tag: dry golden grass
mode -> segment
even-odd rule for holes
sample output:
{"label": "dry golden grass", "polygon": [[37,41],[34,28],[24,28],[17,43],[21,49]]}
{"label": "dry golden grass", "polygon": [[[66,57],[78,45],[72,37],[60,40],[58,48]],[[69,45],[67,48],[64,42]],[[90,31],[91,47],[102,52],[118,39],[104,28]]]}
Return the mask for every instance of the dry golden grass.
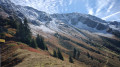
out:
{"label": "dry golden grass", "polygon": [[8,28],[8,31],[12,32],[14,35],[16,33],[16,29],[10,28]]}
{"label": "dry golden grass", "polygon": [[[27,45],[20,42],[8,41],[10,42],[7,42],[3,45],[6,45],[2,50],[6,51],[4,52],[5,53],[1,55],[5,57],[4,58],[6,62],[8,61],[7,58],[11,57],[11,60],[12,62],[7,65],[11,66],[9,65],[11,64],[15,65],[13,63],[17,62],[13,60],[13,62],[12,59],[17,58],[18,60],[19,61],[19,59],[22,59],[22,61],[20,60],[22,62],[19,62],[14,66],[12,67],[89,67],[87,66],[83,63],[79,62],[76,60],[74,60],[75,63],[74,64],[70,63],[69,62],[68,57],[70,56],[66,55],[68,54],[62,53],[64,57],[65,60],[63,61],[57,58],[52,57],[49,53],[48,51],[44,51],[40,49],[34,49],[28,46]],[[7,47],[9,47],[10,45],[10,49],[7,49]],[[10,55],[10,56],[7,55],[11,54]],[[51,48],[50,50],[52,51]],[[5,66],[7,66],[6,64]]]}
{"label": "dry golden grass", "polygon": [[22,62],[15,66],[16,67],[85,67],[85,65],[82,65],[84,66],[74,64],[64,61],[58,59],[53,57],[41,54],[33,52],[27,51],[29,50],[24,50],[18,49],[17,52],[22,52],[22,54],[21,54],[17,57],[22,57],[26,56],[26,57]]}
{"label": "dry golden grass", "polygon": [[11,34],[6,33],[5,36],[10,38],[13,37]]}

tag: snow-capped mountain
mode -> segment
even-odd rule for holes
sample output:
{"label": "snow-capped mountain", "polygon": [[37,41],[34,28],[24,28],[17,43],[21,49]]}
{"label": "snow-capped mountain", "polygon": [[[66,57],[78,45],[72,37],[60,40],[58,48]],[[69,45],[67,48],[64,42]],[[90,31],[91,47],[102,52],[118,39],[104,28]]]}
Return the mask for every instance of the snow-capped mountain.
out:
{"label": "snow-capped mountain", "polygon": [[[16,13],[22,20],[24,16],[25,17],[32,23],[31,27],[32,29],[32,24],[34,25],[34,26],[38,26],[41,28],[39,29],[45,30],[43,29],[49,29],[49,31],[52,30],[50,31],[60,32],[71,35],[75,34],[77,34],[75,35],[80,34],[76,29],[77,27],[77,29],[81,29],[89,31],[94,33],[98,32],[96,33],[114,33],[112,32],[116,33],[117,31],[117,34],[120,33],[120,24],[115,22],[108,22],[94,16],[89,15],[85,14],[76,13],[60,14],[48,14],[44,12],[40,11],[37,10],[31,7],[26,6],[14,5],[11,1],[7,0],[1,0],[0,3],[1,6],[7,9],[9,9],[9,11],[14,11],[12,12]],[[40,26],[44,26],[44,28],[42,27]],[[11,12],[7,12],[9,13]]]}
{"label": "snow-capped mountain", "polygon": [[[52,17],[57,19],[58,20],[59,20],[64,23],[71,25],[78,28],[88,30],[92,32],[96,32],[98,29],[100,31],[101,29],[101,31],[106,29],[107,27],[106,23],[108,22],[104,22],[106,21],[100,19],[96,17],[94,17],[90,15],[83,14],[77,13],[70,13],[68,14],[55,14],[51,15]],[[100,27],[101,26],[103,27]]]}

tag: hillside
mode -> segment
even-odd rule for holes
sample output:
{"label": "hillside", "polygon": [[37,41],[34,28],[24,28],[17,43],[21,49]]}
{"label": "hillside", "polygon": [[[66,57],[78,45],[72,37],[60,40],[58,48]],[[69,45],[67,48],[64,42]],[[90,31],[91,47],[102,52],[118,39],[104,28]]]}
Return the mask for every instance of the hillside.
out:
{"label": "hillside", "polygon": [[[76,61],[78,60],[74,60],[75,64],[71,63],[69,63],[68,56],[67,54],[63,53],[62,53],[65,59],[64,61],[61,60],[57,58],[53,57],[53,49],[50,48],[50,46],[48,47],[49,51],[45,50],[45,51],[41,49],[38,48],[36,49],[32,47],[31,47],[28,45],[21,42],[19,42],[18,37],[16,35],[17,30],[18,29],[14,28],[14,24],[12,25],[9,23],[13,23],[13,18],[12,20],[9,18],[4,18],[4,19],[1,17],[0,16],[1,22],[1,28],[0,33],[1,31],[0,35],[0,39],[1,38],[5,40],[5,43],[2,43],[0,44],[1,48],[0,47],[1,51],[1,57],[2,55],[1,62],[1,66],[4,67],[12,67],[10,66],[14,67],[12,66],[17,67],[34,67],[32,66],[39,67],[41,66],[46,67],[57,67],[55,66],[60,67],[87,67],[86,64],[85,64],[81,62]],[[16,22],[17,23],[20,21]],[[34,36],[33,37],[34,39]]]}
{"label": "hillside", "polygon": [[[2,45],[2,56],[5,58],[2,58],[2,67],[7,67],[12,65],[13,66],[17,66],[17,67],[21,66],[25,67],[28,66],[28,67],[33,65],[39,66],[39,65],[43,66],[42,65],[46,67],[49,66],[53,67],[54,66],[56,67],[56,65],[60,67],[64,66],[66,67],[68,65],[68,67],[69,67],[69,65],[75,67],[75,66],[77,67],[81,66],[80,67],[99,66],[100,67],[105,65],[109,67],[112,66],[116,67],[119,66],[119,53],[113,52],[117,50],[116,49],[114,50],[110,48],[108,49],[106,49],[107,46],[102,47],[102,44],[101,47],[98,43],[98,45],[88,45],[95,42],[91,42],[87,40],[86,39],[86,43],[81,40],[79,40],[68,35],[60,33],[59,34],[57,33],[53,35],[46,33],[46,35],[43,31],[39,31],[39,34],[45,36],[45,40],[49,50],[48,51],[44,51],[40,49],[35,49],[30,47],[26,44],[24,44],[16,41],[19,41],[14,39],[17,39],[16,35],[15,37],[16,31],[16,27],[15,29],[13,24],[13,26],[10,24],[5,25],[3,24],[2,28],[7,30],[8,31],[2,30],[4,31],[1,31],[5,33],[5,37],[1,36],[4,38],[5,38],[6,42],[0,45],[1,47]],[[63,55],[65,59],[66,60],[62,61],[56,58],[52,57],[53,52],[53,48],[57,50],[57,48],[60,48],[63,53]],[[68,55],[72,55],[74,47],[75,48],[81,53],[78,60],[76,56],[76,58],[77,60],[74,59],[74,64],[69,63],[68,56]],[[94,36],[91,36],[90,33],[89,34],[84,32],[85,31],[80,31],[83,32],[85,36],[90,36],[92,37],[90,38],[97,37],[99,42],[103,40],[99,38],[98,35]],[[114,39],[116,43],[117,43],[118,40],[118,44],[119,43],[119,39],[115,39],[117,38]],[[6,21],[10,21],[10,19],[8,18],[2,20]],[[111,38],[108,38],[104,37],[104,39],[111,40]],[[32,65],[30,64],[31,62],[32,64]],[[97,38],[96,41],[97,43]],[[112,40],[114,43],[113,39]],[[109,40],[108,42],[110,43]],[[99,46],[99,50],[98,48]],[[9,57],[10,59],[8,59]],[[7,61],[9,60],[9,62]],[[94,64],[95,63],[97,64]]]}
{"label": "hillside", "polygon": [[2,48],[2,67],[8,67],[10,66],[19,67],[23,66],[21,67],[42,67],[40,66],[45,67],[57,67],[55,66],[60,67],[87,67],[83,64],[79,64],[75,65],[77,64],[72,64],[67,61],[62,61],[56,58],[52,57],[49,53],[50,52],[39,50],[37,50],[30,47],[25,44],[19,42],[9,41],[9,42],[4,43],[6,44],[1,44],[3,45]]}

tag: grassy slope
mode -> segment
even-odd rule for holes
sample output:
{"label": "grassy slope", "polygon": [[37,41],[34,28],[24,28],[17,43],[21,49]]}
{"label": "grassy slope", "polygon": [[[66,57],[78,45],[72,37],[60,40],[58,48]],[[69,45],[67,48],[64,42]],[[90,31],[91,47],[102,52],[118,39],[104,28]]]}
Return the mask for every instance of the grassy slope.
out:
{"label": "grassy slope", "polygon": [[[24,44],[15,42],[14,41],[10,42],[13,38],[14,40],[14,36],[16,32],[16,31],[13,27],[12,29],[9,25],[5,25],[7,26],[3,26],[9,31],[7,32],[5,32],[6,37],[7,38],[5,39],[10,40],[5,43],[3,48],[2,49],[2,62],[6,65],[3,65],[3,67],[12,66],[16,65],[16,67],[22,67],[20,66],[27,67],[33,66],[44,67],[72,67],[89,67],[85,65],[98,66],[96,67],[107,66],[116,67],[120,66],[120,62],[118,58],[119,55],[112,51],[105,48],[99,49],[98,48],[87,43],[81,40],[79,40],[73,37],[65,35],[61,35],[67,37],[67,38],[72,40],[69,40],[71,41],[62,39],[62,40],[52,35],[49,34],[43,35],[48,37],[45,38],[47,43],[47,41],[51,42],[46,44],[49,46],[49,52],[40,50],[41,49],[36,50],[36,49],[31,48],[28,46]],[[76,49],[80,50],[81,54],[79,58],[80,59],[74,60],[76,62],[73,64],[69,63],[68,60],[68,55],[64,53],[68,52],[67,53],[71,52],[72,54],[73,48],[78,48]],[[51,56],[53,49],[56,49],[54,48],[59,48],[64,52],[63,55],[65,59],[65,61],[62,61],[58,59]],[[102,42],[97,36],[95,37],[90,34],[84,33],[84,34],[92,39],[96,39],[94,41],[98,42],[98,41]],[[87,53],[89,53],[91,57],[89,57],[88,58]],[[100,52],[100,54],[95,52],[98,51]],[[81,45],[76,44],[76,43],[80,43]],[[70,48],[65,48],[69,46]],[[42,32],[41,30],[40,34]],[[92,57],[94,58],[91,58]]]}
{"label": "grassy slope", "polygon": [[[14,66],[15,64],[15,67],[87,67],[87,66],[83,64],[79,64],[76,60],[73,60],[77,63],[73,64],[68,62],[69,61],[65,59],[69,59],[67,58],[69,57],[65,57],[64,56],[65,60],[66,61],[63,61],[59,59],[53,57],[48,53],[50,52],[39,50],[39,49],[37,50],[30,47],[22,43],[18,42],[11,41],[9,42],[5,42],[7,43],[0,45],[3,47],[2,50],[2,58],[3,56],[2,61],[2,63],[5,63],[1,66],[3,67]],[[16,59],[18,60],[13,60]]]}
{"label": "grassy slope", "polygon": [[[49,47],[49,53],[45,51],[39,50],[41,49],[36,50],[29,48],[28,50],[28,46],[21,46],[20,49],[16,50],[17,53],[15,53],[16,54],[22,53],[21,54],[17,56],[19,57],[14,57],[13,60],[9,60],[11,61],[11,65],[21,66],[22,65],[25,67],[27,67],[23,65],[32,66],[35,66],[33,65],[40,66],[41,64],[41,67],[43,66],[47,67],[46,66],[56,67],[57,66],[62,67],[62,66],[66,67],[68,64],[68,67],[69,67],[69,65],[74,67],[74,65],[78,67],[80,66],[81,67],[89,67],[85,65],[99,66],[100,64],[100,67],[103,66],[108,66],[108,65],[112,67],[114,66],[115,67],[119,66],[120,60],[119,62],[118,56],[117,54],[108,50],[104,48],[103,49],[99,49],[84,42],[80,40],[75,39],[77,38],[71,38],[70,36],[62,35],[65,36],[71,39],[73,41],[61,40],[64,42],[61,46],[60,42],[59,38],[53,37],[55,36],[51,36],[48,38],[44,38],[46,39],[46,43],[48,41],[52,43],[53,44],[47,43],[48,45]],[[52,54],[53,50],[53,49],[58,48],[59,48],[64,52],[70,52],[74,51],[71,49],[74,48],[76,48],[77,46],[77,49],[81,51],[81,54],[78,60],[80,61],[78,62],[77,60],[73,60],[75,61],[75,64],[70,64],[68,61],[68,55],[63,53],[63,55],[65,59],[65,61],[62,61],[58,59],[52,57],[50,54]],[[8,27],[10,26],[5,26],[8,30],[8,32],[6,32],[6,36],[8,40],[11,40],[13,38],[16,31],[15,29]],[[72,42],[74,41],[84,45],[86,47],[88,47],[86,48],[85,48],[74,43]],[[101,52],[101,54],[99,54],[95,52],[88,50],[87,48],[92,48],[93,50]],[[64,45],[68,46],[69,45],[70,46],[71,44],[72,48],[70,49],[67,49]],[[88,57],[87,58],[87,53],[88,53],[94,58],[92,59]],[[14,42],[16,45],[16,46],[20,45],[17,43],[17,44]],[[65,44],[63,44],[66,43],[67,41],[68,45]],[[9,54],[6,58],[9,58]],[[18,61],[18,63],[13,63],[17,61]],[[30,54],[30,57],[25,57],[28,56],[29,56]],[[11,50],[13,49],[9,49],[7,50]],[[13,47],[14,45],[11,44]],[[30,61],[27,60],[29,59]],[[99,62],[101,61],[102,63]],[[7,43],[9,44],[11,43]],[[14,55],[14,51],[13,53]],[[22,56],[23,54],[23,58]],[[40,60],[37,60],[38,59]],[[21,64],[18,64],[19,63]],[[31,63],[33,64],[30,64]],[[64,63],[66,64],[63,64]],[[19,65],[16,65],[17,64]]]}
{"label": "grassy slope", "polygon": [[[120,63],[119,58],[119,54],[116,53],[111,50],[110,50],[105,47],[104,47],[102,39],[96,35],[94,36],[91,34],[86,33],[86,36],[91,37],[89,38],[94,40],[90,42],[94,43],[98,42],[100,44],[96,45],[98,44],[94,44],[97,46],[95,46],[92,44],[90,44],[80,40],[77,40],[76,38],[65,35],[61,35],[64,37],[67,37],[67,39],[65,38],[66,39],[59,38],[55,38],[56,41],[54,42],[51,41],[51,39],[53,40],[54,39],[53,36],[51,36],[52,38],[48,38],[49,41],[52,42],[53,45],[56,46],[57,46],[56,43],[57,41],[61,47],[62,45],[62,50],[63,48],[68,50],[66,51],[70,53],[73,51],[73,48],[77,48],[77,51],[78,49],[81,53],[81,54],[78,60],[81,62],[83,62],[87,65],[90,65],[100,67],[104,66],[113,67],[119,67]],[[80,43],[81,45],[79,46],[74,42]],[[88,58],[87,53],[89,53],[91,57],[89,57]],[[64,52],[67,50],[62,51]],[[72,40],[69,40],[70,39]],[[82,45],[84,46],[81,46]]]}
{"label": "grassy slope", "polygon": [[[65,61],[60,61],[62,60],[52,57],[51,54],[52,52],[54,47],[49,46],[49,51],[51,52],[45,51],[43,51],[39,49],[34,49],[28,46],[27,45],[20,42],[15,42],[15,40],[16,36],[15,38],[16,29],[13,28],[9,25],[3,25],[5,26],[1,26],[8,30],[8,31],[3,32],[5,33],[5,38],[6,42],[2,44],[0,44],[2,51],[1,49],[2,53],[1,51],[2,59],[1,58],[2,62],[2,67],[12,67],[14,66],[19,67],[23,66],[21,67],[34,67],[35,65],[39,67],[49,66],[50,67],[50,66],[53,67],[67,67],[65,66],[72,67],[89,67],[87,66],[83,63],[77,62],[79,61],[74,60],[75,64],[73,64],[69,63],[68,56],[69,55],[67,55],[63,53],[63,54]],[[57,47],[61,47],[62,49],[62,46],[58,46],[60,45],[56,46]]]}

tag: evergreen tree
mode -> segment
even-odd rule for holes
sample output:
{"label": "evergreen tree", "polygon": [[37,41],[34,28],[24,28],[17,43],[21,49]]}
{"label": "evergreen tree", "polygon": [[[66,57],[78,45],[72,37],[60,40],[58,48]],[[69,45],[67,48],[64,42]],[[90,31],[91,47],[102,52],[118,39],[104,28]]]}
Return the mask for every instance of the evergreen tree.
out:
{"label": "evergreen tree", "polygon": [[37,43],[39,48],[43,49],[41,50],[46,50],[46,47],[48,49],[44,42],[44,38],[41,36],[37,35],[36,40]]}
{"label": "evergreen tree", "polygon": [[79,59],[80,53],[80,51],[78,51],[77,56],[78,60]]}
{"label": "evergreen tree", "polygon": [[24,25],[21,21],[21,23],[19,23],[18,28],[16,34],[16,36],[18,39],[19,40],[22,42],[27,44],[30,45],[31,41],[31,37],[32,39],[31,34],[31,33],[29,28],[27,19],[24,20]]}
{"label": "evergreen tree", "polygon": [[18,23],[19,23],[18,20],[14,20],[16,19],[11,16],[9,16],[9,19],[11,19],[7,21],[8,23],[7,24],[11,26],[13,28],[17,29]]}
{"label": "evergreen tree", "polygon": [[64,60],[63,56],[62,55],[60,50],[58,49],[57,55],[59,59]]}
{"label": "evergreen tree", "polygon": [[34,48],[37,48],[38,47],[36,43],[35,39],[32,39],[31,45],[30,46]]}
{"label": "evergreen tree", "polygon": [[48,47],[46,45],[46,49],[48,52]]}
{"label": "evergreen tree", "polygon": [[91,55],[91,59],[93,60],[94,59]]}
{"label": "evergreen tree", "polygon": [[39,34],[38,34],[36,38],[36,43],[37,43],[39,48],[41,48],[40,43],[41,45],[41,40]]}
{"label": "evergreen tree", "polygon": [[25,17],[24,22],[24,29],[25,35],[24,33],[25,38],[26,39],[24,39],[27,44],[30,44],[31,38],[31,33],[30,28],[29,28],[27,19]]}
{"label": "evergreen tree", "polygon": [[89,55],[91,54],[87,53],[88,58],[91,56]]}
{"label": "evergreen tree", "polygon": [[5,33],[0,33],[0,39],[5,39],[6,36]]}
{"label": "evergreen tree", "polygon": [[12,27],[13,28],[17,29],[18,27],[18,22],[14,20],[13,21],[9,21],[11,22],[9,23]]}
{"label": "evergreen tree", "polygon": [[53,57],[57,57],[57,54],[55,50],[53,50]]}
{"label": "evergreen tree", "polygon": [[21,21],[16,32],[16,36],[18,39],[18,40],[22,41],[22,40],[24,36],[23,37],[24,33],[24,26]]}
{"label": "evergreen tree", "polygon": [[71,56],[69,56],[69,61],[70,63],[74,63],[74,62]]}
{"label": "evergreen tree", "polygon": [[77,57],[76,56],[76,49],[74,48],[73,54],[73,58]]}

